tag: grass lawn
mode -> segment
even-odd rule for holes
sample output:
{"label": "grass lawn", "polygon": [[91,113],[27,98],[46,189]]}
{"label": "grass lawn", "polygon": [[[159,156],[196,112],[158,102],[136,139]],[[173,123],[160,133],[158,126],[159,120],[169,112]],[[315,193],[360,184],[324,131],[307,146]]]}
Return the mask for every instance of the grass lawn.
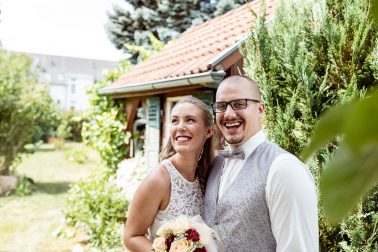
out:
{"label": "grass lawn", "polygon": [[[65,203],[64,197],[69,187],[70,183],[86,177],[89,173],[91,168],[96,167],[99,163],[99,158],[95,152],[82,144],[76,143],[66,143],[62,150],[52,151],[51,150],[39,151],[25,157],[17,169],[17,174],[23,174],[33,179],[36,184],[36,190],[32,195],[23,197],[9,196],[11,197],[0,197],[0,251],[42,251],[71,251],[73,246],[77,243],[77,239],[71,238],[57,237],[53,234],[64,226],[62,210]],[[80,164],[67,160],[65,153],[74,149],[84,150],[88,155],[88,159],[84,164]]]}

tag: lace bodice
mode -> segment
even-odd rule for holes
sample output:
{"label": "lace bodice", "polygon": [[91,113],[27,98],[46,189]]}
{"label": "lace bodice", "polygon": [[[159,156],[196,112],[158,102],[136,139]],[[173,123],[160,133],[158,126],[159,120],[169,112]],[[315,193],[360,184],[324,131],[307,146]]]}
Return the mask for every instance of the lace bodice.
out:
{"label": "lace bodice", "polygon": [[166,209],[162,211],[159,210],[156,215],[154,221],[149,230],[149,235],[150,239],[155,238],[156,232],[159,228],[162,225],[168,221],[172,220],[181,215],[184,215],[190,217],[197,215],[202,215],[203,207],[203,195],[201,191],[199,182],[198,178],[193,182],[186,180],[178,171],[169,160],[164,160],[160,163],[165,166],[171,178],[171,188],[170,201]]}

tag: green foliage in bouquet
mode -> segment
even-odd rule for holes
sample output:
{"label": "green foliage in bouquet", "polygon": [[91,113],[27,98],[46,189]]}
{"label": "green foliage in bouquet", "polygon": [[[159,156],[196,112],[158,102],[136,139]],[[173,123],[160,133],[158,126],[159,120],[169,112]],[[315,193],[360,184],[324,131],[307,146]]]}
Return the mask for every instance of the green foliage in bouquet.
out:
{"label": "green foliage in bouquet", "polygon": [[[367,92],[377,86],[377,68],[378,58],[376,53],[378,34],[370,19],[370,4],[364,0],[331,0],[327,1],[300,1],[279,5],[274,20],[265,25],[262,18],[258,17],[258,23],[247,42],[244,52],[247,75],[256,80],[260,86],[266,107],[265,129],[272,140],[292,153],[299,155],[308,144],[315,126],[319,123],[319,117],[335,104],[345,104],[352,100],[363,98]],[[331,226],[327,220],[323,211],[324,195],[320,191],[320,210],[319,214],[320,226],[320,251],[376,251],[378,242],[377,217],[378,207],[377,188],[371,188],[370,193],[350,216],[337,226]],[[320,176],[331,161],[342,138],[337,138],[309,159],[308,163],[318,185]],[[344,175],[340,170],[340,178]]]}

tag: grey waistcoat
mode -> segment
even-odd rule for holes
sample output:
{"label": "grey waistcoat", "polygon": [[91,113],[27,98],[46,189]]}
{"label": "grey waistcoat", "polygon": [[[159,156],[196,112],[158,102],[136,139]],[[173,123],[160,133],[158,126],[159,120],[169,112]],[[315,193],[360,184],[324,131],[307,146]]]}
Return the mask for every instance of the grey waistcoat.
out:
{"label": "grey waistcoat", "polygon": [[221,199],[218,200],[218,192],[221,174],[224,162],[223,156],[217,156],[214,161],[213,166],[207,184],[204,205],[204,219],[206,223],[217,231],[224,244],[225,252],[249,252],[254,251],[258,252],[275,251],[276,247],[276,242],[272,233],[269,214],[265,194],[265,187],[269,170],[273,161],[277,156],[285,151],[269,141],[265,141],[256,148],[247,159],[236,178],[224,193]]}

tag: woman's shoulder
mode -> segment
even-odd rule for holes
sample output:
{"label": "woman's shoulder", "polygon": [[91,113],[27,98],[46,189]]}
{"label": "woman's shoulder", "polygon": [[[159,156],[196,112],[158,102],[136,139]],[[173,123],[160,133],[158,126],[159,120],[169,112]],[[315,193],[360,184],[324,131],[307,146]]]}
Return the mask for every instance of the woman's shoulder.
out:
{"label": "woman's shoulder", "polygon": [[163,164],[159,163],[152,168],[145,179],[144,183],[149,185],[153,187],[158,187],[159,189],[168,188],[170,187],[170,177],[169,173],[167,169]]}

